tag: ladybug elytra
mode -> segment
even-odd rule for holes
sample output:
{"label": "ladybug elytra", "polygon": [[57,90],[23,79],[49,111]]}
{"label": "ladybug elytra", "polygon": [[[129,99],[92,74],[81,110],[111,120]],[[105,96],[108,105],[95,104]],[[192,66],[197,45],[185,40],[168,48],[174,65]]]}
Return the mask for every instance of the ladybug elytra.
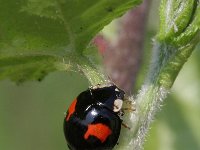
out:
{"label": "ladybug elytra", "polygon": [[70,150],[111,150],[117,143],[119,136],[121,128],[122,120],[120,116],[125,93],[114,84],[107,86],[102,86],[98,85],[97,87],[90,88],[87,90],[80,93],[78,97],[74,99],[69,108],[67,112],[66,116],[64,120],[64,132],[67,143]]}

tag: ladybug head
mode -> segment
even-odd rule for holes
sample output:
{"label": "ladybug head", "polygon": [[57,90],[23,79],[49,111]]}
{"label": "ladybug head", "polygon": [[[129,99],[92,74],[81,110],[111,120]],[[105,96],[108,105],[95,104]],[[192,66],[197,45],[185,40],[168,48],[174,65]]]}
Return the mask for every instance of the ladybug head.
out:
{"label": "ladybug head", "polygon": [[125,95],[124,91],[123,91],[116,87],[115,89],[115,93],[117,98],[114,100],[113,107],[113,111],[115,112],[119,112],[121,110],[123,103],[124,97],[124,93]]}
{"label": "ladybug head", "polygon": [[118,112],[121,110],[123,103],[125,92],[117,87],[116,85],[109,85],[111,86],[106,86],[93,89],[91,89],[92,96],[96,101],[98,103],[101,105],[102,105],[108,108],[117,113]]}

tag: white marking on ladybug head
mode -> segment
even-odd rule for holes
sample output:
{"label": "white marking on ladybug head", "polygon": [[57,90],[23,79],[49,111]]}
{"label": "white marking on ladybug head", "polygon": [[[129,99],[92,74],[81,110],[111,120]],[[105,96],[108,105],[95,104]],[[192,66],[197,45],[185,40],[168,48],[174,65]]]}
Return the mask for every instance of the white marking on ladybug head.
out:
{"label": "white marking on ladybug head", "polygon": [[113,111],[115,112],[119,112],[121,109],[123,104],[123,100],[119,99],[116,99],[114,102],[114,106]]}
{"label": "white marking on ladybug head", "polygon": [[115,88],[115,91],[119,92],[119,89],[117,88]]}

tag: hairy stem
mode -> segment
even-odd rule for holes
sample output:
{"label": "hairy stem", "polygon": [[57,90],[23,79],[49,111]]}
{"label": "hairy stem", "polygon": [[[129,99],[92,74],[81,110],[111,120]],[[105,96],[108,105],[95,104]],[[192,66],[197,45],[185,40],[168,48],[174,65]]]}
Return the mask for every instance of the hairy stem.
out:
{"label": "hairy stem", "polygon": [[[166,17],[168,22],[173,22],[175,28],[168,28],[160,26],[161,29],[154,43],[152,60],[149,71],[144,84],[135,101],[136,111],[131,113],[130,114],[125,121],[131,125],[131,131],[127,131],[123,133],[122,137],[124,138],[123,143],[120,147],[122,149],[138,150],[142,149],[146,134],[152,121],[156,113],[162,104],[162,102],[165,98],[169,92],[179,72],[184,64],[190,56],[193,51],[195,47],[199,42],[200,36],[200,26],[199,3],[195,1],[190,2],[186,0],[185,1],[167,0],[162,0],[160,12],[161,22],[165,23],[167,21],[165,19]],[[185,19],[184,23],[179,21],[180,18]],[[170,16],[168,16],[168,11],[170,11]],[[167,26],[171,24],[166,23]],[[184,7],[184,9],[181,8]],[[184,30],[181,29],[184,28]]]}
{"label": "hairy stem", "polygon": [[[195,45],[185,46],[184,48],[176,49],[169,45],[163,43],[155,42],[154,49],[153,61],[150,67],[149,74],[146,81],[136,97],[135,102],[136,111],[129,114],[129,115],[124,121],[128,123],[131,127],[131,131],[124,130],[121,141],[123,141],[123,145],[120,145],[120,149],[133,150],[138,150],[142,149],[144,141],[145,141],[145,137],[149,129],[149,127],[154,118],[155,114],[160,108],[164,99],[165,99],[179,72],[183,65],[187,60],[191,54],[193,50]],[[163,54],[163,51],[167,52]],[[132,100],[132,97],[129,98]]]}

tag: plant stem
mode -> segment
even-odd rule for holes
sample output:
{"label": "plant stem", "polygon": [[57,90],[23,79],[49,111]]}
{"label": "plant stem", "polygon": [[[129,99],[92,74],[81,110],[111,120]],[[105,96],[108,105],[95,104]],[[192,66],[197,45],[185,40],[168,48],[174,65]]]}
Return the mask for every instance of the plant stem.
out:
{"label": "plant stem", "polygon": [[[144,142],[146,134],[149,128],[150,124],[153,120],[156,112],[158,111],[161,106],[163,101],[166,97],[169,92],[171,87],[173,84],[180,70],[191,54],[197,42],[193,42],[194,44],[189,44],[185,46],[180,48],[176,48],[170,45],[163,43],[155,42],[154,49],[154,54],[152,59],[153,61],[150,67],[149,73],[143,86],[136,98],[135,103],[136,111],[131,113],[127,117],[124,121],[130,125],[131,125],[131,131],[123,130],[121,140],[123,142],[119,147],[119,149],[134,150],[138,150],[142,149],[142,146]],[[130,101],[132,98],[130,96]]]}
{"label": "plant stem", "polygon": [[90,62],[88,58],[83,56],[80,56],[78,61],[77,60],[78,64],[77,62],[79,68],[83,73],[89,81],[92,86],[99,84],[106,84],[110,81],[108,79],[104,74],[102,70]]}
{"label": "plant stem", "polygon": [[123,142],[119,149],[130,150],[138,150],[142,149],[146,134],[149,128],[150,124],[153,120],[155,114],[160,107],[164,98],[165,98],[168,92],[165,88],[157,86],[151,85],[144,85],[138,95],[137,100],[135,105],[136,107],[136,111],[130,114],[126,120],[125,120],[127,124],[132,126],[130,131],[126,129],[124,130],[121,141],[123,141]]}
{"label": "plant stem", "polygon": [[[162,0],[160,17],[162,22],[166,22],[165,18],[169,19],[166,21],[175,21],[174,26],[178,27],[179,30],[184,32],[176,33],[177,31],[172,28],[168,29],[168,28],[162,26],[159,35],[155,41],[153,49],[153,55],[152,60],[148,74],[145,82],[135,101],[136,111],[129,114],[129,115],[125,120],[125,122],[131,125],[131,131],[127,131],[123,132],[122,139],[121,141],[123,141],[119,149],[134,150],[138,150],[142,149],[146,134],[149,128],[150,124],[153,120],[155,114],[161,106],[163,101],[169,92],[179,72],[184,64],[192,53],[195,47],[199,43],[200,35],[200,26],[199,3],[195,2],[188,5],[189,1],[175,1]],[[185,23],[179,25],[179,19],[174,20],[174,16],[176,16],[178,11],[179,18],[186,18]],[[180,10],[174,6],[185,7],[185,9]],[[168,17],[168,11],[170,10],[171,15]],[[188,24],[188,19],[190,24]],[[183,28],[186,30],[181,30]],[[166,26],[170,24],[166,24]]]}

